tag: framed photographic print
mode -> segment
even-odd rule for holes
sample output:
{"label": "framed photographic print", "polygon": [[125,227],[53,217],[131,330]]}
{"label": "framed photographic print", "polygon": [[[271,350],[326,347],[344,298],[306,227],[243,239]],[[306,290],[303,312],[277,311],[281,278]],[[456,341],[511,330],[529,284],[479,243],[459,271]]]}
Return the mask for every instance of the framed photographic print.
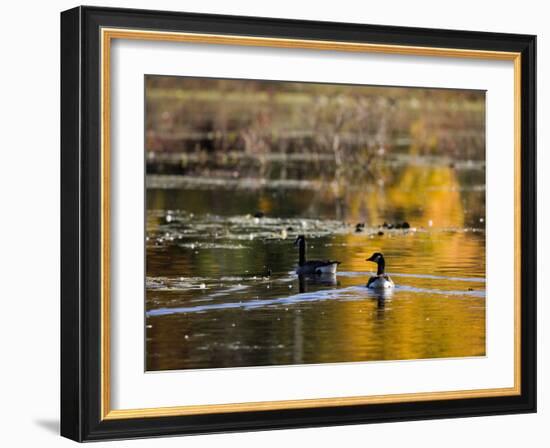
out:
{"label": "framed photographic print", "polygon": [[536,410],[535,36],[87,7],[80,7],[61,13],[62,326],[61,434],[77,441],[532,412]]}

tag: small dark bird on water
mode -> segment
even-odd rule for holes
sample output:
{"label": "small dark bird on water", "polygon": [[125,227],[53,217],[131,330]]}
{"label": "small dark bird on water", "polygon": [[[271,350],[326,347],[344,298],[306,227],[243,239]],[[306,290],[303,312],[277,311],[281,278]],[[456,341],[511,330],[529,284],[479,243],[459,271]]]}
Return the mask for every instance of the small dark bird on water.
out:
{"label": "small dark bird on water", "polygon": [[312,260],[306,261],[306,240],[304,235],[300,235],[295,239],[294,245],[298,245],[299,249],[299,265],[295,272],[299,275],[324,274],[335,274],[338,266],[341,262],[340,261],[326,260]]}
{"label": "small dark bird on water", "polygon": [[376,252],[369,257],[366,261],[369,261],[377,263],[377,273],[375,276],[371,276],[368,281],[366,287],[372,289],[379,289],[392,288],[395,286],[393,282],[389,276],[385,272],[385,261],[382,253]]}

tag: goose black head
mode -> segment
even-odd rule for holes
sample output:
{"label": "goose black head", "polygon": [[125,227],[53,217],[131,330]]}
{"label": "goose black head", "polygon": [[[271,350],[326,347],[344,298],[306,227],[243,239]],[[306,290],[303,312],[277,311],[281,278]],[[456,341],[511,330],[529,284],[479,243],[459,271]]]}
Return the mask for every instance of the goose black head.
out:
{"label": "goose black head", "polygon": [[376,252],[372,254],[370,258],[366,259],[366,261],[369,261],[377,263],[377,275],[383,275],[385,272],[385,261],[382,253]]}
{"label": "goose black head", "polygon": [[303,235],[298,235],[295,241],[294,242],[295,247],[297,245],[301,242],[305,242],[305,236]]}
{"label": "goose black head", "polygon": [[366,259],[366,261],[371,261],[377,263],[384,260],[383,254],[378,252],[374,253],[373,253],[370,258]]}

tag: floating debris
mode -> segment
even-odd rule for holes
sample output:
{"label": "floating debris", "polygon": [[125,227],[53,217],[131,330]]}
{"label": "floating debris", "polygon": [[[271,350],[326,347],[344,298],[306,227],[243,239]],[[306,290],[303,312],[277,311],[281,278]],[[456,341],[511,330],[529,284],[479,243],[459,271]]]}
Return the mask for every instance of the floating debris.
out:
{"label": "floating debris", "polygon": [[410,228],[410,224],[406,221],[402,222],[392,223],[385,222],[380,226],[381,228],[390,229],[408,229]]}

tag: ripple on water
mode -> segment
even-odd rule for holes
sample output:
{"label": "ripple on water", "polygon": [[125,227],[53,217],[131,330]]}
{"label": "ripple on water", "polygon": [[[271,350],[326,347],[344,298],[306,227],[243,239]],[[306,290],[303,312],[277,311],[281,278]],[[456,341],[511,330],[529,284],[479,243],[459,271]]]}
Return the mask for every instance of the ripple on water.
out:
{"label": "ripple on water", "polygon": [[[177,307],[170,308],[164,307],[150,310],[146,313],[147,317],[184,313],[189,313],[238,308],[247,309],[281,305],[293,305],[302,303],[328,300],[355,301],[367,298],[398,299],[401,293],[432,295],[449,297],[474,298],[485,298],[485,289],[478,289],[458,290],[423,288],[400,284],[393,289],[379,291],[367,289],[364,285],[359,286],[355,285],[341,288],[325,289],[312,292],[307,292],[268,299],[257,299],[215,303],[204,305]],[[210,298],[226,296],[247,289],[246,285],[239,284],[229,287],[217,292],[210,294]],[[434,276],[439,279],[445,277],[439,276]]]}

